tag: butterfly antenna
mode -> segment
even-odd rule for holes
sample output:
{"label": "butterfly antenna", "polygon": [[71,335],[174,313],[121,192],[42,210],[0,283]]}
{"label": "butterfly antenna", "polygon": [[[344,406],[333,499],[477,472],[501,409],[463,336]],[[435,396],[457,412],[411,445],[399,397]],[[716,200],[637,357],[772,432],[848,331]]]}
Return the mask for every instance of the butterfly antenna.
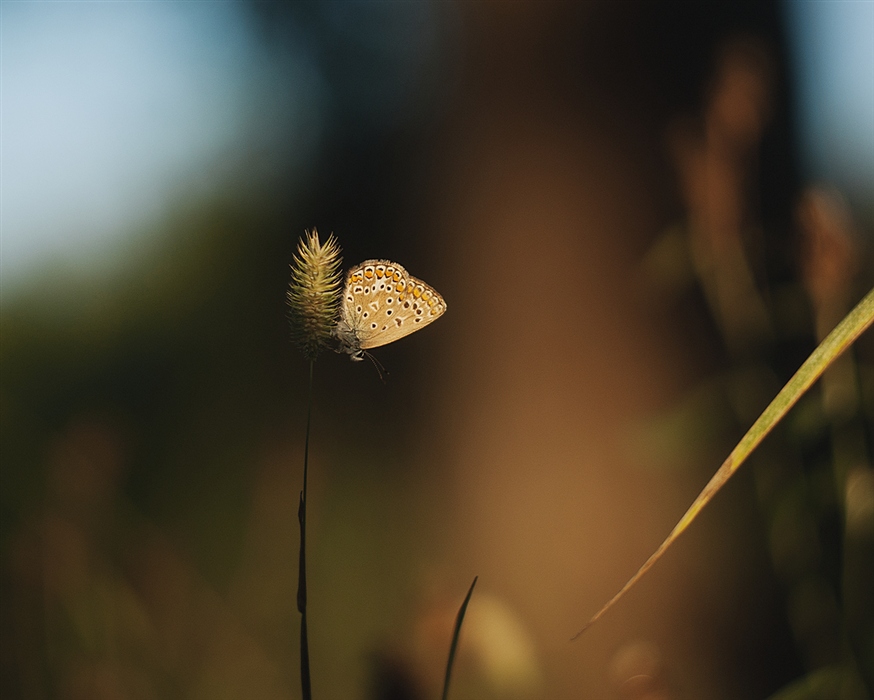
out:
{"label": "butterfly antenna", "polygon": [[385,377],[389,375],[388,371],[382,363],[372,354],[366,351],[364,351],[365,356],[370,360],[378,373],[379,377],[383,384],[386,384]]}

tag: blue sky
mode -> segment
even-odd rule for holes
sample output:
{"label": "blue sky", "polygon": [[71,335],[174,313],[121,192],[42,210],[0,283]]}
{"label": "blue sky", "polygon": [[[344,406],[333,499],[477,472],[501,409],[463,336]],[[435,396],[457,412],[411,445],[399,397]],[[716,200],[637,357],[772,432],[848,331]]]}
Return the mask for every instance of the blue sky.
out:
{"label": "blue sky", "polygon": [[785,5],[794,66],[797,117],[800,130],[802,162],[808,180],[834,185],[859,199],[870,200],[874,194],[874,0],[787,0]]}
{"label": "blue sky", "polygon": [[216,185],[227,173],[222,166],[246,148],[288,155],[288,128],[313,108],[312,77],[306,78],[306,61],[291,59],[302,79],[291,81],[288,69],[261,45],[241,2],[8,2],[0,3],[0,77],[2,81],[2,151],[0,155],[0,271],[5,291],[41,265],[61,262],[99,268],[101,257],[111,257],[118,241],[153,223],[173,200]]}

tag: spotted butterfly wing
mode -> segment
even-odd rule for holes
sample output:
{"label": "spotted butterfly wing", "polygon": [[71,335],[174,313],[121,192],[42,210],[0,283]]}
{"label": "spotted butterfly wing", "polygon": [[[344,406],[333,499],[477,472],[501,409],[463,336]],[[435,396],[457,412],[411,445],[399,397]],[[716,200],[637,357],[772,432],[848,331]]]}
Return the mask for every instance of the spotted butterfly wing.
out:
{"label": "spotted butterfly wing", "polygon": [[340,311],[340,318],[335,332],[340,344],[340,351],[349,353],[356,360],[362,359],[365,350],[391,343],[432,323],[446,311],[446,303],[440,294],[427,284],[408,274],[404,268],[398,264],[387,260],[367,260],[350,270],[347,275]]}

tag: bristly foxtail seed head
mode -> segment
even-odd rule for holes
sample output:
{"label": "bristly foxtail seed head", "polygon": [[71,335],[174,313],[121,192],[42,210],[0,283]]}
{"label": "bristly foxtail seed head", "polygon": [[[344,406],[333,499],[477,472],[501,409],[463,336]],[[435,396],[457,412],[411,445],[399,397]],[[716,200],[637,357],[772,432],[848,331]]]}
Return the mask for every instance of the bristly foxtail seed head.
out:
{"label": "bristly foxtail seed head", "polygon": [[338,243],[332,233],[322,245],[315,227],[299,240],[297,252],[291,266],[291,281],[287,293],[293,337],[307,358],[311,360],[331,342],[339,311],[341,277],[340,268],[342,260]]}

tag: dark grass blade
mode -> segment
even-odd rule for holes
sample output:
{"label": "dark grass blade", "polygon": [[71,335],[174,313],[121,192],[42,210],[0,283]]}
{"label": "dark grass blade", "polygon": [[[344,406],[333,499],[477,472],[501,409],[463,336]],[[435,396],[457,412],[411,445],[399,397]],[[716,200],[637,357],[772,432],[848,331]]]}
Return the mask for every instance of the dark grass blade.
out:
{"label": "dark grass blade", "polygon": [[300,640],[300,661],[302,696],[302,700],[312,700],[309,658],[307,620],[306,545],[306,517],[307,495],[308,460],[310,429],[311,424],[313,385],[313,371],[314,361],[310,359],[308,403],[304,456],[303,486],[300,496],[298,514],[300,529],[299,570],[297,597],[297,608],[301,615]]}
{"label": "dark grass blade", "polygon": [[461,629],[465,614],[478,578],[478,576],[475,576],[471,585],[457,615],[456,619],[451,643],[443,687],[442,700],[447,700],[452,670]]}

